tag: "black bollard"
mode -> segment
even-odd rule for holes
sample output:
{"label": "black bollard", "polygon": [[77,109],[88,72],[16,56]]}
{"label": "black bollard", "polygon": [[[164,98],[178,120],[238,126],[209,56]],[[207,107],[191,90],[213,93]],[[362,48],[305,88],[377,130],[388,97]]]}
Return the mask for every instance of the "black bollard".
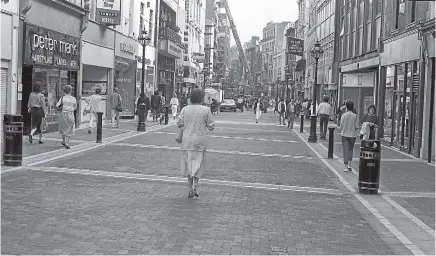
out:
{"label": "black bollard", "polygon": [[165,125],[167,125],[169,120],[169,106],[165,106]]}
{"label": "black bollard", "polygon": [[103,112],[97,112],[97,132],[96,143],[102,143],[102,118]]}
{"label": "black bollard", "polygon": [[20,115],[4,115],[4,133],[5,143],[3,157],[5,166],[22,166],[22,152],[23,130],[23,117]]}
{"label": "black bollard", "polygon": [[328,157],[329,159],[333,159],[334,149],[334,132],[336,127],[335,126],[331,126],[327,129],[329,129],[329,136],[328,153]]}
{"label": "black bollard", "polygon": [[304,131],[304,113],[301,113],[300,116],[301,117],[300,124],[300,133],[303,133]]}
{"label": "black bollard", "polygon": [[372,194],[376,194],[378,193],[380,177],[380,167],[381,151],[381,147],[380,140],[362,140],[361,143],[360,153],[359,170],[358,185],[359,189],[359,193]]}
{"label": "black bollard", "polygon": [[146,105],[144,103],[140,103],[142,104],[139,104],[138,115],[138,122],[137,131],[146,131],[146,127],[145,118],[147,113],[146,112]]}

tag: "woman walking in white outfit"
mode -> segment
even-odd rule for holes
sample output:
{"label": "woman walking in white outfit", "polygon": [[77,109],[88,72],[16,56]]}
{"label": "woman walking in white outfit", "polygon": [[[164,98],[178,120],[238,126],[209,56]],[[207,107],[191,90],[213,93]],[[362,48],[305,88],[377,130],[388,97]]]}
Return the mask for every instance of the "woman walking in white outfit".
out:
{"label": "woman walking in white outfit", "polygon": [[207,130],[213,130],[215,125],[212,116],[210,108],[202,105],[204,98],[204,92],[200,89],[196,89],[192,91],[190,96],[192,104],[187,106],[182,109],[177,121],[178,127],[182,129],[182,140],[175,139],[181,144],[182,155],[181,164],[181,174],[188,178],[189,192],[188,197],[198,197],[197,188],[199,179],[205,168],[207,144],[206,133]]}
{"label": "woman walking in white outfit", "polygon": [[173,119],[175,119],[177,114],[179,103],[179,99],[178,101],[177,96],[174,92],[173,97],[170,102],[171,108]]}
{"label": "woman walking in white outfit", "polygon": [[64,94],[56,105],[58,108],[62,108],[59,117],[59,132],[62,136],[62,144],[66,149],[70,149],[69,142],[70,137],[75,134],[75,119],[74,112],[77,108],[77,101],[75,97],[71,96],[72,88],[69,84],[64,87]]}
{"label": "woman walking in white outfit", "polygon": [[95,93],[95,94],[85,99],[85,102],[89,105],[90,111],[90,120],[89,124],[88,133],[91,133],[94,125],[94,121],[97,122],[97,112],[100,112],[100,108],[99,106],[102,99],[101,94],[100,96],[101,90],[100,88],[96,88]]}
{"label": "woman walking in white outfit", "polygon": [[262,108],[263,108],[262,105],[261,101],[258,99],[257,99],[254,105],[254,112],[256,116],[256,122],[257,124],[261,116]]}

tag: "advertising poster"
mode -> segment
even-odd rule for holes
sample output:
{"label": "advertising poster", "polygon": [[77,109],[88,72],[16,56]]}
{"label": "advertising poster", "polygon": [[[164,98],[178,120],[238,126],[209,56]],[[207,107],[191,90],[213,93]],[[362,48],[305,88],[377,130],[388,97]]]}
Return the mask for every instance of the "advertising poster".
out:
{"label": "advertising poster", "polygon": [[101,89],[101,95],[106,95],[107,93],[107,82],[105,81],[83,81],[82,84],[82,96],[88,97],[94,94],[96,89],[99,88]]}
{"label": "advertising poster", "polygon": [[136,89],[136,81],[137,61],[120,57],[117,56],[115,60],[115,85],[119,90],[119,94],[121,95],[123,111],[120,116],[134,116],[135,109]]}
{"label": "advertising poster", "polygon": [[104,24],[111,25],[120,25],[121,21],[121,0],[97,0],[96,17],[96,21]]}

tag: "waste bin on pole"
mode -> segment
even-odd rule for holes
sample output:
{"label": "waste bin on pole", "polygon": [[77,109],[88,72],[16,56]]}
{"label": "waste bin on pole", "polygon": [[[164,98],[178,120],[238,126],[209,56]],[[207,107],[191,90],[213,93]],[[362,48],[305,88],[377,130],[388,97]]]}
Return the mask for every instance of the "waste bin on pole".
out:
{"label": "waste bin on pole", "polygon": [[4,135],[5,141],[3,154],[4,164],[6,166],[22,166],[22,152],[23,130],[23,117],[20,115],[4,115]]}
{"label": "waste bin on pole", "polygon": [[374,194],[378,193],[379,186],[380,170],[380,165],[381,147],[380,140],[361,140],[360,156],[359,169],[359,174],[358,185],[360,193]]}

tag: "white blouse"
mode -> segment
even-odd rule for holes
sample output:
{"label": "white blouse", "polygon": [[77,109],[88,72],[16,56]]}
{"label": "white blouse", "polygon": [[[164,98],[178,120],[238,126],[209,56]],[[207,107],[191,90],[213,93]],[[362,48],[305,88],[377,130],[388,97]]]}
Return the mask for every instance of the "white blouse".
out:
{"label": "white blouse", "polygon": [[66,95],[62,97],[61,98],[56,105],[58,108],[60,105],[62,100],[63,107],[62,110],[62,112],[69,112],[73,111],[77,109],[77,101],[75,97],[68,95]]}

